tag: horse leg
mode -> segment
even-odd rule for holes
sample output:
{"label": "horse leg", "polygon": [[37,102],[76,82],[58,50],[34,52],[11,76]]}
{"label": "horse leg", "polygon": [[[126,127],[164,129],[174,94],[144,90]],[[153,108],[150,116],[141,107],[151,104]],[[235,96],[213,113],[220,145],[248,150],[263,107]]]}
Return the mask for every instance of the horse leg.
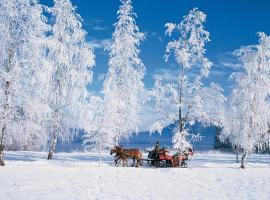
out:
{"label": "horse leg", "polygon": [[136,158],[137,164],[136,162],[136,167],[142,166],[142,162],[140,157],[138,157]]}
{"label": "horse leg", "polygon": [[126,165],[126,161],[123,157],[122,162],[122,167],[125,167]]}
{"label": "horse leg", "polygon": [[142,154],[140,151],[139,153],[136,157],[136,161],[137,161],[136,167],[142,166],[142,158],[141,160],[142,156]]}
{"label": "horse leg", "polygon": [[126,157],[126,166],[129,167],[128,163],[128,159]]}
{"label": "horse leg", "polygon": [[[136,163],[135,167],[139,167],[138,166],[139,163],[137,158],[135,158]],[[135,163],[134,162],[134,164],[135,164]]]}
{"label": "horse leg", "polygon": [[117,165],[118,161],[118,157],[115,157],[114,164],[115,162],[115,167]]}
{"label": "horse leg", "polygon": [[115,166],[119,167],[121,160],[121,158],[119,156],[117,160],[117,165]]}
{"label": "horse leg", "polygon": [[118,155],[117,154],[114,161],[115,163],[115,167],[117,165],[120,159],[120,156]]}
{"label": "horse leg", "polygon": [[127,158],[125,157],[122,158],[123,166],[124,167],[125,165],[128,166]]}
{"label": "horse leg", "polygon": [[135,166],[135,157],[132,158],[133,160],[132,168],[133,167]]}

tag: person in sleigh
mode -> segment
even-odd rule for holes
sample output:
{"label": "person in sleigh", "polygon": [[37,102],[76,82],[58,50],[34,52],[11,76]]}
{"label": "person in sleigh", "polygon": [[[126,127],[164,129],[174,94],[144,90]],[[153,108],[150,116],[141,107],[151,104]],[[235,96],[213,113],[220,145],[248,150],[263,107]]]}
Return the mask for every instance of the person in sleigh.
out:
{"label": "person in sleigh", "polygon": [[160,148],[160,144],[158,140],[155,145],[153,157],[156,161],[157,160],[159,159]]}
{"label": "person in sleigh", "polygon": [[172,163],[173,167],[179,167],[177,166],[183,167],[187,167],[187,165],[186,161],[188,160],[189,156],[192,156],[194,152],[192,148],[188,147],[186,147],[184,151],[178,150],[178,152],[172,156]]}

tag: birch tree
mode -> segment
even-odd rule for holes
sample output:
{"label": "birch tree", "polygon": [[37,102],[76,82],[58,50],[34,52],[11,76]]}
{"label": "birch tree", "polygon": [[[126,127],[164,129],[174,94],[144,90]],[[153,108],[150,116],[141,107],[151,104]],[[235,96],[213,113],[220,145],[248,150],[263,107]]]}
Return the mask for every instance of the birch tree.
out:
{"label": "birch tree", "polygon": [[139,56],[140,51],[139,46],[144,37],[143,33],[140,32],[135,20],[136,14],[134,14],[131,0],[121,0],[121,5],[117,13],[118,15],[118,22],[114,24],[115,30],[113,34],[111,46],[108,47],[110,57],[109,62],[109,69],[103,86],[104,98],[104,117],[102,126],[104,127],[105,134],[114,139],[114,143],[118,145],[119,139],[127,138],[132,133],[138,131],[138,127],[139,121],[138,114],[140,111],[142,103],[140,96],[143,90],[143,80],[145,73],[145,67]]}
{"label": "birch tree", "polygon": [[104,103],[103,98],[96,96],[92,96],[89,102],[88,107],[86,115],[84,128],[85,132],[83,143],[85,145],[92,150],[97,151],[98,149],[99,155],[99,166],[101,166],[101,151],[104,150],[108,149],[113,143],[113,138],[108,135],[108,133],[103,125],[104,115]]}
{"label": "birch tree", "polygon": [[269,103],[270,88],[270,37],[263,33],[259,33],[259,44],[244,47],[236,51],[235,54],[243,64],[243,73],[234,74],[232,75],[236,82],[236,85],[229,99],[230,101],[230,106],[227,112],[227,120],[223,130],[222,136],[223,140],[228,139],[232,144],[240,147],[244,151],[241,161],[241,168],[245,168],[245,162],[246,156],[254,152],[255,150],[260,151],[269,146],[270,139],[269,134],[270,110],[270,101]]}
{"label": "birch tree", "polygon": [[68,141],[72,138],[76,130],[77,126],[76,120],[81,118],[80,113],[85,109],[85,105],[84,101],[87,96],[87,90],[86,86],[92,81],[92,68],[95,64],[94,59],[94,55],[91,46],[85,41],[86,33],[82,27],[82,20],[69,0],[54,0],[54,7],[49,10],[52,16],[53,21],[50,41],[48,58],[50,61],[51,67],[48,71],[50,79],[50,107],[52,111],[49,123],[50,131],[50,147],[48,157],[48,159],[51,159],[56,147],[57,139],[63,142]]}
{"label": "birch tree", "polygon": [[174,31],[179,34],[179,38],[169,42],[166,49],[165,60],[166,61],[173,55],[179,67],[178,72],[178,81],[171,83],[165,83],[161,80],[157,80],[153,91],[152,92],[156,105],[156,109],[163,117],[151,126],[151,132],[157,131],[161,133],[162,129],[169,124],[177,122],[177,126],[174,131],[172,141],[175,149],[182,150],[186,147],[191,146],[190,141],[191,138],[196,138],[197,136],[189,133],[187,126],[195,123],[196,121],[204,123],[217,123],[212,115],[215,113],[207,103],[207,101],[211,100],[211,102],[218,101],[221,103],[216,103],[222,105],[225,100],[222,94],[222,88],[211,85],[212,89],[203,87],[202,79],[208,76],[212,64],[205,56],[206,51],[205,46],[209,40],[209,32],[205,30],[204,24],[206,20],[206,15],[195,7],[183,19],[179,24],[169,23],[165,24],[167,35],[171,36]]}
{"label": "birch tree", "polygon": [[42,14],[43,10],[40,4],[33,0],[4,0],[0,2],[0,42],[1,46],[0,55],[0,96],[1,100],[0,109],[0,124],[1,128],[0,147],[0,165],[5,165],[4,160],[4,150],[9,147],[16,145],[18,148],[30,141],[35,147],[40,146],[34,143],[39,141],[41,146],[44,142],[41,132],[44,131],[41,116],[46,112],[46,108],[43,103],[41,98],[42,94],[38,95],[40,91],[35,85],[39,80],[36,71],[39,71],[44,65],[45,60],[43,56],[45,39],[48,28],[45,22],[45,18]]}

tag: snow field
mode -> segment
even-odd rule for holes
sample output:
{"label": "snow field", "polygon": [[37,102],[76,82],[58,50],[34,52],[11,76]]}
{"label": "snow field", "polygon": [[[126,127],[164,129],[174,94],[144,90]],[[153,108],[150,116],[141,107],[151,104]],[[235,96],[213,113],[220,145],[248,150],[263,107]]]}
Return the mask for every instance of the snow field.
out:
{"label": "snow field", "polygon": [[245,170],[239,169],[239,164],[234,163],[234,156],[229,154],[224,154],[212,152],[196,154],[193,159],[189,161],[189,165],[187,169],[179,168],[149,168],[145,162],[143,168],[121,167],[113,167],[113,158],[104,153],[102,155],[103,162],[101,167],[98,167],[98,155],[94,153],[58,153],[53,160],[49,161],[45,160],[47,153],[39,152],[8,152],[6,166],[0,169],[0,192],[1,200],[51,200],[71,200],[75,199],[79,200],[134,199],[190,199],[261,199],[270,199],[270,170],[269,155],[254,155],[249,159]]}

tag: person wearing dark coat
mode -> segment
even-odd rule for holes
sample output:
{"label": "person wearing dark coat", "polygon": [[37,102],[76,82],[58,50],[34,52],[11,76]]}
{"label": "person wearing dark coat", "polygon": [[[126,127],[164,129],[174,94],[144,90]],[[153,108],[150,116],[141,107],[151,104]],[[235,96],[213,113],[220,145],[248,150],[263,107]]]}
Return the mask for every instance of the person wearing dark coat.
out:
{"label": "person wearing dark coat", "polygon": [[159,159],[159,155],[160,147],[159,141],[157,141],[154,149],[154,157],[155,159]]}

